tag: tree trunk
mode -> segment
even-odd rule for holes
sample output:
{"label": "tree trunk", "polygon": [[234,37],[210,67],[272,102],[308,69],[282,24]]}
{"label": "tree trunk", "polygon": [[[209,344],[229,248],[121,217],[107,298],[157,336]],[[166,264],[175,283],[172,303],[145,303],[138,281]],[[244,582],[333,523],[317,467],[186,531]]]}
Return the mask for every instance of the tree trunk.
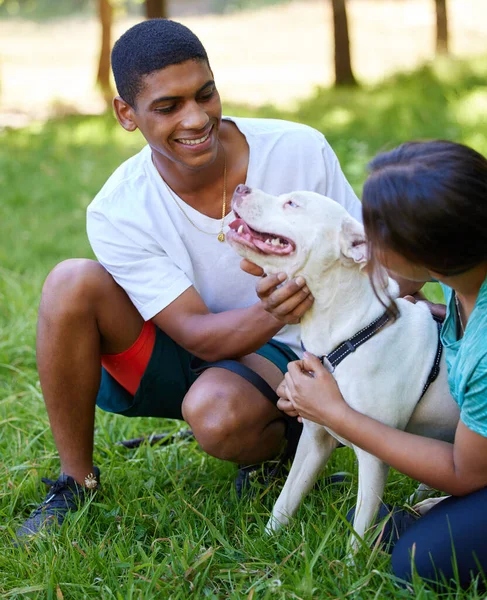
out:
{"label": "tree trunk", "polygon": [[111,33],[113,10],[110,0],[98,0],[98,9],[101,28],[101,45],[96,82],[100,88],[108,109],[111,105],[113,94],[110,78],[110,63],[111,41]]}
{"label": "tree trunk", "polygon": [[445,55],[449,53],[448,34],[448,25],[447,4],[446,0],[435,0],[436,12],[436,51],[437,55]]}
{"label": "tree trunk", "polygon": [[334,52],[335,74],[335,86],[341,86],[343,85],[352,86],[358,85],[352,69],[351,61],[350,44],[346,6],[346,0],[332,0],[333,19],[334,31]]}
{"label": "tree trunk", "polygon": [[146,15],[147,19],[158,18],[168,18],[167,4],[167,0],[145,0]]}

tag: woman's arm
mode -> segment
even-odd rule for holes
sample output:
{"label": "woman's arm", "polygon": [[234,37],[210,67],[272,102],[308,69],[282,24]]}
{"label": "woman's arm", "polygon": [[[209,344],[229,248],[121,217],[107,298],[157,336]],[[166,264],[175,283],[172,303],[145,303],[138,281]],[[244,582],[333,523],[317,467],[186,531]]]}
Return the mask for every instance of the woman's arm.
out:
{"label": "woman's arm", "polygon": [[468,494],[487,485],[487,439],[471,430],[460,421],[453,444],[411,434],[385,425],[356,411],[346,404],[332,375],[327,372],[316,357],[306,354],[304,360],[291,363],[283,385],[278,388],[278,394],[285,400],[278,405],[282,410],[284,402],[290,401],[300,416],[326,426],[347,440],[379,458],[394,468],[433,487],[456,496]]}

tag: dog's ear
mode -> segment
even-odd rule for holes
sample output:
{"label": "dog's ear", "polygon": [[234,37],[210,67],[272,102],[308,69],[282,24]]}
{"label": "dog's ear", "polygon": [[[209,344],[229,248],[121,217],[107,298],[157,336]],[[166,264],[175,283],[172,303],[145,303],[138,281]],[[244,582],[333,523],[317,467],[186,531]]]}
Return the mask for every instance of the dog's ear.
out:
{"label": "dog's ear", "polygon": [[359,264],[362,269],[367,263],[367,244],[364,231],[363,226],[355,220],[351,218],[345,218],[342,223],[342,228],[339,237],[340,250],[343,257],[348,261],[352,261]]}

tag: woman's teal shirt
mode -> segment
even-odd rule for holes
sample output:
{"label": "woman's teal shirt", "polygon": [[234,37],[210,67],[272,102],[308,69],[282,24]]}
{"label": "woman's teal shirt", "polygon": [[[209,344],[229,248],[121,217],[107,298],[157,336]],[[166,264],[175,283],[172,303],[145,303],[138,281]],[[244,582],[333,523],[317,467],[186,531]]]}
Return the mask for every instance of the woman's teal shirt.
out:
{"label": "woman's teal shirt", "polygon": [[452,289],[442,284],[447,306],[447,313],[441,334],[448,370],[448,381],[452,395],[460,407],[460,417],[462,421],[468,428],[481,435],[487,437],[487,278],[481,288],[474,308],[468,321],[463,338],[457,340],[455,297]]}

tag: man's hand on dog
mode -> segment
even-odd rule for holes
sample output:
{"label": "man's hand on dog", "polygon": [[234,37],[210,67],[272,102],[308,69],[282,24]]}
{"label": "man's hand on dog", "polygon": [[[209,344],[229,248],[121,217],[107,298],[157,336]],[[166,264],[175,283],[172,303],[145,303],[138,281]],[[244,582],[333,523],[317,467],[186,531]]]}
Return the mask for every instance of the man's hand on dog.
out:
{"label": "man's hand on dog", "polygon": [[420,302],[424,302],[428,307],[433,316],[437,317],[443,321],[446,317],[446,305],[438,303],[433,303],[427,300],[426,296],[422,292],[418,292],[413,295],[407,295],[403,298],[414,304]]}
{"label": "man's hand on dog", "polygon": [[262,303],[265,310],[284,324],[295,324],[299,323],[301,318],[312,305],[314,300],[309,289],[306,285],[304,278],[298,277],[286,282],[287,277],[285,273],[264,276],[264,271],[258,266],[244,258],[240,263],[241,269],[250,274],[261,277],[256,287],[257,294]]}
{"label": "man's hand on dog", "polygon": [[342,396],[334,377],[325,369],[318,358],[306,352],[303,359],[289,363],[287,372],[284,379],[277,389],[277,393],[280,398],[277,404],[279,409],[291,416],[298,416],[299,422],[304,418],[322,425],[330,426],[334,423],[340,423],[346,416],[346,412],[351,409],[346,403]]}

